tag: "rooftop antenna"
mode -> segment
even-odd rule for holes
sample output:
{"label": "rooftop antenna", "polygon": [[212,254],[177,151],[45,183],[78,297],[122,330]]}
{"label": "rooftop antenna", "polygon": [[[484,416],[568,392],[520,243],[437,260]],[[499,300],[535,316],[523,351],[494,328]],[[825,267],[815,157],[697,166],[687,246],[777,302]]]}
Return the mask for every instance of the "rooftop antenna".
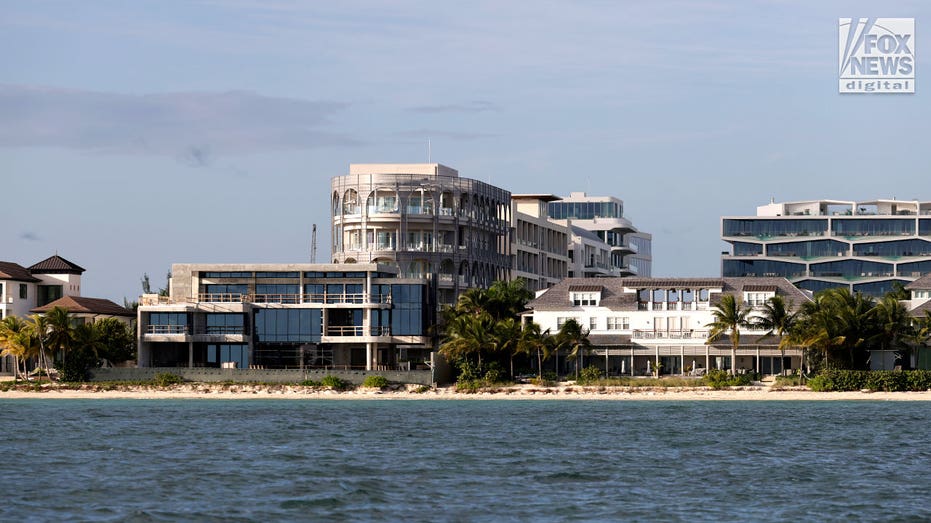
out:
{"label": "rooftop antenna", "polygon": [[427,140],[427,147],[428,159],[427,164],[432,163],[432,150],[431,141],[429,137]]}
{"label": "rooftop antenna", "polygon": [[312,235],[311,254],[310,258],[311,263],[316,263],[317,239],[317,225],[313,223],[312,228]]}

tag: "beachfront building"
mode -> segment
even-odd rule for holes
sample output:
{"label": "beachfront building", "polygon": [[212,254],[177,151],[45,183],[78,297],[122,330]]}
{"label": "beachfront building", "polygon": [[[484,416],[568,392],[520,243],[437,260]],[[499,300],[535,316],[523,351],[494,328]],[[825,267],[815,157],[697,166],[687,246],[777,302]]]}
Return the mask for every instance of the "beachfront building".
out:
{"label": "beachfront building", "polygon": [[522,278],[526,283],[526,288],[534,292],[551,287],[568,276],[569,266],[568,246],[570,237],[568,228],[548,219],[548,203],[560,199],[556,196],[548,194],[512,194],[511,199],[512,234],[511,252],[513,257],[512,278]]}
{"label": "beachfront building", "polygon": [[[555,334],[569,318],[577,321],[588,333],[592,346],[577,362],[581,367],[600,366],[609,375],[650,375],[658,364],[662,374],[702,374],[709,368],[727,369],[772,374],[800,368],[801,352],[797,349],[788,349],[783,353],[778,349],[779,337],[764,338],[764,332],[754,331],[741,332],[737,361],[732,364],[730,339],[725,335],[709,345],[709,323],[714,321],[712,309],[724,294],[731,294],[752,308],[751,317],[760,313],[761,307],[770,297],[780,296],[795,309],[811,299],[783,278],[569,278],[547,290],[530,302],[523,320],[536,322],[543,329]],[[554,368],[567,369],[564,355],[558,356]]]}
{"label": "beachfront building", "polygon": [[107,299],[76,296],[65,296],[40,307],[32,308],[31,313],[45,314],[54,308],[61,308],[67,311],[75,324],[93,323],[106,318],[113,318],[131,326],[136,316],[135,312]]}
{"label": "beachfront building", "polygon": [[895,283],[906,284],[931,272],[931,202],[892,200],[861,201],[818,200],[781,203],[772,202],[758,207],[756,216],[728,216],[721,219],[722,238],[732,248],[722,253],[722,276],[727,277],[750,276],[783,276],[800,288],[816,292],[828,288],[845,287],[853,291],[878,297],[892,290]]}
{"label": "beachfront building", "polygon": [[488,288],[494,281],[509,279],[511,270],[510,245],[511,207],[510,192],[490,184],[459,176],[458,170],[439,164],[351,164],[347,175],[334,177],[331,181],[332,263],[377,263],[395,266],[402,277],[430,281],[430,293],[438,304],[453,304],[463,290],[473,287]]}
{"label": "beachfront building", "polygon": [[345,264],[173,264],[168,297],[144,294],[138,309],[138,366],[143,367],[204,367],[254,369],[313,369],[418,370],[430,359],[432,343],[428,335],[430,302],[424,278],[402,278],[396,266],[376,263],[349,263]]}
{"label": "beachfront building", "polygon": [[649,277],[652,272],[652,236],[637,229],[624,215],[624,201],[610,196],[589,196],[582,192],[572,192],[569,196],[549,203],[549,215],[553,220],[570,228],[572,235],[569,247],[571,263],[569,273],[572,277],[631,276]]}

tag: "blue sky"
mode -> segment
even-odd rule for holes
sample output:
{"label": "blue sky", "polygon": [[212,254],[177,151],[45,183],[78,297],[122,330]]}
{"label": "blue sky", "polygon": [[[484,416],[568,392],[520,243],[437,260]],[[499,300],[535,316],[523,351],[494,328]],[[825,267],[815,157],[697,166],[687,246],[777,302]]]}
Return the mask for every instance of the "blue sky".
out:
{"label": "blue sky", "polygon": [[[720,274],[720,215],[750,215],[770,200],[893,198],[931,200],[929,144],[931,111],[923,86],[923,23],[931,9],[929,2],[726,1],[424,2],[386,1],[309,2],[219,0],[180,2],[2,2],[0,22],[0,171],[3,179],[1,259],[29,265],[56,252],[86,268],[83,294],[119,300],[140,293],[139,277],[147,272],[158,287],[172,262],[309,262],[311,226],[318,223],[318,261],[326,261],[330,243],[327,195],[330,177],[347,173],[349,163],[424,162],[431,142],[432,160],[457,168],[462,176],[488,181],[516,193],[580,191],[623,198],[627,216],[654,238],[654,276],[714,276]],[[841,95],[837,93],[837,21],[839,17],[915,17],[918,91],[913,95]]]}

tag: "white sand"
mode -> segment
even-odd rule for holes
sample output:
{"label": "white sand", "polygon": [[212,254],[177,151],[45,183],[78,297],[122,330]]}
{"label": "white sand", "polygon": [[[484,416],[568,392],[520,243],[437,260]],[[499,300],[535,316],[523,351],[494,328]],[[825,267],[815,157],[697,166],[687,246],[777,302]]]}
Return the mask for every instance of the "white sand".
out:
{"label": "white sand", "polygon": [[496,392],[458,393],[452,388],[440,388],[422,393],[413,392],[413,388],[381,391],[367,389],[339,392],[282,385],[251,385],[185,384],[166,389],[157,389],[141,386],[129,386],[116,390],[97,390],[93,384],[79,390],[48,386],[39,391],[24,391],[16,390],[0,392],[0,399],[263,399],[414,400],[629,400],[642,401],[671,400],[677,401],[708,400],[765,400],[769,401],[794,400],[848,400],[931,401],[931,392],[813,392],[799,387],[783,390],[762,386],[746,387],[724,390],[714,390],[706,388],[667,388],[581,387],[563,384],[557,387],[541,387],[530,385],[519,385],[503,388]]}

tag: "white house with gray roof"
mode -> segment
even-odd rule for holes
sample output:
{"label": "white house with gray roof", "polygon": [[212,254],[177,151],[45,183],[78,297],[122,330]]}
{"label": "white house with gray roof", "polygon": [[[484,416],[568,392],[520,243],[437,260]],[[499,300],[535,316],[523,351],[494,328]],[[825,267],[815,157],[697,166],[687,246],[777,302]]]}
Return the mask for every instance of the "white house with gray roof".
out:
{"label": "white house with gray roof", "polygon": [[[581,367],[598,366],[607,369],[608,375],[649,375],[659,362],[663,374],[702,374],[709,368],[730,369],[730,339],[725,336],[708,345],[709,323],[714,322],[712,308],[724,294],[734,294],[741,302],[752,306],[751,317],[758,314],[765,301],[774,296],[782,296],[791,307],[796,308],[811,298],[784,278],[634,278],[569,278],[541,293],[528,304],[525,321],[532,321],[554,334],[568,319],[574,319],[587,329],[593,347],[580,363]],[[774,375],[788,369],[798,369],[801,362],[801,350],[795,349],[780,353],[778,337],[763,338],[764,332],[749,330],[742,334],[735,369]],[[565,369],[566,362],[560,359],[552,365]]]}

